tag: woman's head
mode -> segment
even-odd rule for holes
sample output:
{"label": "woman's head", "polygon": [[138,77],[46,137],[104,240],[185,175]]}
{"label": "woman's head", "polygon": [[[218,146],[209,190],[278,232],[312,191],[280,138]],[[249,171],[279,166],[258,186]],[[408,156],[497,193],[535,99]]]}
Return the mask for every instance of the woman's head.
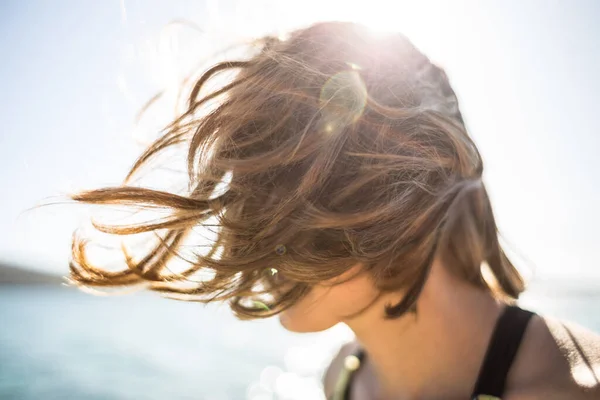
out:
{"label": "woman's head", "polygon": [[[206,71],[191,90],[188,109],[167,127],[164,134],[139,157],[128,178],[157,154],[174,145],[186,144],[190,190],[183,195],[130,186],[100,189],[72,195],[78,201],[168,208],[171,217],[160,221],[124,227],[97,226],[105,232],[124,235],[156,230],[162,239],[154,250],[137,262],[126,252],[127,267],[117,272],[92,266],[85,257],[84,240],[74,237],[71,279],[83,285],[114,286],[148,283],[150,289],[205,302],[227,300],[236,314],[243,318],[265,317],[286,310],[284,320],[296,330],[325,330],[345,315],[362,311],[378,293],[403,292],[403,300],[382,310],[382,316],[396,318],[414,305],[434,257],[440,257],[452,272],[481,288],[508,299],[517,297],[523,289],[522,279],[499,246],[496,226],[481,176],[483,167],[480,155],[466,131],[456,97],[445,74],[400,34],[374,34],[361,25],[343,22],[323,22],[292,32],[287,41],[268,36],[259,41],[259,51],[248,59],[223,62]],[[198,251],[189,270],[172,274],[167,267],[190,230],[209,225],[217,236],[209,251]],[[201,95],[213,80],[232,70],[237,74],[221,88]],[[190,277],[203,268],[214,272],[214,279],[189,286]],[[304,318],[310,326],[291,321],[309,303],[318,302]],[[495,287],[483,278],[481,264],[488,264],[496,282]],[[353,290],[367,280],[373,293]]]}

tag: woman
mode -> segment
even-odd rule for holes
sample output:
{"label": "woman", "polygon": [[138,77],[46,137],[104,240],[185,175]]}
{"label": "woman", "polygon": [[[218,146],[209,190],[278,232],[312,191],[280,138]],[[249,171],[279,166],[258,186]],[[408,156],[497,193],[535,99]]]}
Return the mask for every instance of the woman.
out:
{"label": "woman", "polygon": [[[81,286],[125,286],[143,283],[150,289],[179,298],[203,302],[228,301],[235,315],[247,319],[279,315],[283,327],[295,332],[315,332],[344,321],[356,334],[356,341],[342,347],[323,378],[328,399],[457,399],[501,397],[505,399],[599,399],[600,339],[591,332],[524,311],[514,304],[524,287],[523,279],[500,246],[492,208],[482,179],[483,165],[479,152],[468,134],[447,75],[400,34],[376,35],[358,23],[326,22],[295,31],[285,40],[267,36],[258,42],[258,51],[247,60],[220,62],[202,75],[191,91],[188,107],[139,158],[122,186],[88,191],[72,196],[85,203],[167,208],[169,218],[128,226],[95,225],[100,231],[120,235],[154,231],[161,237],[153,251],[137,260],[123,247],[127,266],[121,271],[109,271],[92,265],[85,257],[85,240],[74,235],[71,279]],[[190,189],[182,195],[128,185],[133,174],[168,147],[186,145]],[[216,238],[209,250],[197,252],[186,270],[174,273],[168,266],[193,227],[212,226]],[[217,78],[232,70],[237,74],[222,87],[200,95]],[[211,280],[193,279],[198,272],[209,270],[214,274]]]}

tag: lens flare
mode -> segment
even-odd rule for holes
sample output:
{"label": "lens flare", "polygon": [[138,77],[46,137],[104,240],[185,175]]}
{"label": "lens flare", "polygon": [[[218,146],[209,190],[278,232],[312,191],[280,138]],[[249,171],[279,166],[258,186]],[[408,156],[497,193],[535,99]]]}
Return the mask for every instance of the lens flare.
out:
{"label": "lens flare", "polygon": [[358,120],[363,113],[367,99],[367,90],[364,82],[359,72],[359,68],[356,64],[348,63],[351,69],[339,72],[330,77],[321,88],[320,97],[320,102],[324,125],[324,130],[329,133],[342,129],[348,125]]}

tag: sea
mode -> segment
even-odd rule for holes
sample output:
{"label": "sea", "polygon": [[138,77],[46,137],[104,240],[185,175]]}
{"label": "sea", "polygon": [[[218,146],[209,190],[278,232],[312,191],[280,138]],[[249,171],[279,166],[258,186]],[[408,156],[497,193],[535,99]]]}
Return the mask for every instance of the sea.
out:
{"label": "sea", "polygon": [[[241,321],[232,316],[226,305],[215,306],[165,299],[150,293],[113,296],[95,296],[67,287],[21,286],[2,286],[0,290],[0,399],[33,400],[75,399],[114,400],[324,400],[320,382],[323,371],[341,344],[352,339],[352,333],[342,324],[324,332],[307,334],[296,334],[285,331],[276,318],[256,321]],[[566,319],[600,333],[600,291],[583,289],[555,290],[543,286],[523,296],[521,305],[543,314]]]}

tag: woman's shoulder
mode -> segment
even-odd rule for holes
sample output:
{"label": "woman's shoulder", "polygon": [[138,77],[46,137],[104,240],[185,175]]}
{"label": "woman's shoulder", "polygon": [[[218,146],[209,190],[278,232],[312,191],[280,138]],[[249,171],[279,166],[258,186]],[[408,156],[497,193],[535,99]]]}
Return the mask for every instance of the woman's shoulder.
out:
{"label": "woman's shoulder", "polygon": [[351,355],[357,355],[360,349],[360,345],[355,339],[353,341],[343,344],[334,356],[322,377],[322,381],[326,397],[328,399],[332,397],[337,385],[345,363],[346,358]]}
{"label": "woman's shoulder", "polygon": [[[546,399],[600,399],[600,335],[575,323],[541,315],[535,315],[524,337],[512,371],[513,379],[512,390],[508,389],[507,400],[520,400],[539,399],[541,394]],[[360,344],[355,340],[342,345],[331,361],[322,378],[325,394],[328,399],[332,397],[344,369],[347,356],[358,355],[361,348]]]}
{"label": "woman's shoulder", "polygon": [[531,324],[523,339],[522,346],[515,361],[514,370],[510,372],[514,376],[513,389],[507,399],[524,400],[531,398],[539,398],[541,393],[545,393],[544,398],[600,399],[600,335],[577,324],[549,316],[537,315],[532,319]]}
{"label": "woman's shoulder", "polygon": [[568,368],[568,372],[571,383],[576,387],[586,391],[595,393],[596,398],[600,398],[600,335],[575,323],[550,317],[544,317],[544,322],[558,349]]}

